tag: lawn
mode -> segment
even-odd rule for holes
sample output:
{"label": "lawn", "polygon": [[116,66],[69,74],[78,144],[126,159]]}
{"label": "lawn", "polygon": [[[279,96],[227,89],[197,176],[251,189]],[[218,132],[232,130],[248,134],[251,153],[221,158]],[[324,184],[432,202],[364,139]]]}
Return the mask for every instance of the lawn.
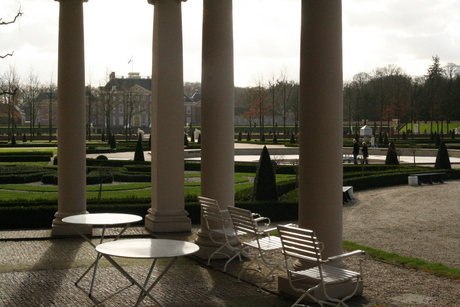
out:
{"label": "lawn", "polygon": [[[0,187],[0,201],[5,202],[17,200],[19,199],[29,201],[37,199],[57,200],[57,186],[44,185],[38,184],[2,184]],[[149,198],[151,194],[150,183],[117,183],[113,184],[104,184],[102,187],[102,199],[134,198],[138,198],[142,199]],[[252,179],[256,174],[251,173],[235,173],[235,191],[249,188],[253,186]],[[199,180],[198,181],[188,182],[184,182],[184,195],[200,195],[201,191],[201,184]],[[86,187],[87,195],[87,199],[98,199],[99,185],[90,185]],[[294,175],[277,174],[277,182],[296,178]],[[198,172],[193,174],[185,174],[183,178],[192,178],[201,177]]]}

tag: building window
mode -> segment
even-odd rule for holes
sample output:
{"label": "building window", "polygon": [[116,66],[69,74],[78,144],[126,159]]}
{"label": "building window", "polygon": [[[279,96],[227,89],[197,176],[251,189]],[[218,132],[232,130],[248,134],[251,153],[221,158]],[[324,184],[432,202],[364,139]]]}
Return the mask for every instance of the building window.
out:
{"label": "building window", "polygon": [[140,120],[139,116],[135,116],[134,119],[134,127],[136,127],[140,126]]}
{"label": "building window", "polygon": [[123,104],[119,104],[118,109],[118,113],[123,113]]}
{"label": "building window", "polygon": [[187,114],[191,114],[191,106],[187,106]]}
{"label": "building window", "polygon": [[123,125],[123,116],[119,116],[119,125]]}

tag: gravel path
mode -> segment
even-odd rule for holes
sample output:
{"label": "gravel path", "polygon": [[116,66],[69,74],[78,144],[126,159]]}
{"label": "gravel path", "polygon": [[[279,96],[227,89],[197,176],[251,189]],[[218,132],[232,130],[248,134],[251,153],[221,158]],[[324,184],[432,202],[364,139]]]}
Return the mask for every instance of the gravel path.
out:
{"label": "gravel path", "polygon": [[448,181],[444,184],[439,184],[416,186],[405,185],[401,186],[368,190],[354,193],[354,199],[344,206],[344,239],[360,244],[405,256],[419,258],[431,262],[440,262],[451,267],[460,268],[460,202],[459,198],[460,186],[460,181]]}

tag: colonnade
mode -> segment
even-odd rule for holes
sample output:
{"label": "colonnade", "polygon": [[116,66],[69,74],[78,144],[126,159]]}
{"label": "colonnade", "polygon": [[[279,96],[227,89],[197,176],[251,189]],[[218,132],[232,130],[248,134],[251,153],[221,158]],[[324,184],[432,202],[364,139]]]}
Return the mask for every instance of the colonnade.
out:
{"label": "colonnade", "polygon": [[[342,53],[341,0],[318,1],[314,0],[302,0],[302,8],[300,64],[300,130],[299,169],[300,173],[299,192],[299,226],[314,229],[325,245],[324,256],[341,253],[342,235]],[[182,103],[183,88],[181,0],[147,0],[154,5],[152,84],[152,205],[147,214],[145,227],[153,232],[169,232],[190,231],[191,224],[184,209]],[[223,207],[234,205],[234,109],[232,0],[203,0],[202,85],[202,195],[217,199]],[[60,10],[59,27],[58,94],[59,137],[58,142],[59,158],[58,209],[53,222],[53,235],[70,234],[71,228],[61,222],[62,217],[86,212],[85,173],[85,130],[83,4],[87,0],[59,0]],[[203,224],[197,242],[202,247],[213,249]]]}

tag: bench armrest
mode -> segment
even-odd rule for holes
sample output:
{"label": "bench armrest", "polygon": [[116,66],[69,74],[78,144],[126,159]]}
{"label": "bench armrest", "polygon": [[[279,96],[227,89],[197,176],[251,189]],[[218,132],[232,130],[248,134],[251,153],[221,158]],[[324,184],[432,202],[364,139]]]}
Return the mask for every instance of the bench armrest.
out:
{"label": "bench armrest", "polygon": [[356,250],[351,252],[339,255],[328,257],[326,261],[325,259],[325,262],[333,261],[334,260],[346,258],[357,255],[363,255],[366,260],[368,257],[367,253],[364,251],[360,250]]}

